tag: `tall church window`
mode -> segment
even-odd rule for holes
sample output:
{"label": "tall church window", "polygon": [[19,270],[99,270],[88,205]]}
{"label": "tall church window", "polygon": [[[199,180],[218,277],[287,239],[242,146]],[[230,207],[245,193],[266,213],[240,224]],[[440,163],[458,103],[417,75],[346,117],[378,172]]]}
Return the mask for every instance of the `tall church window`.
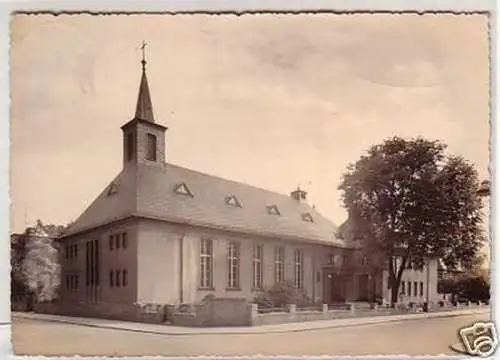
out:
{"label": "tall church window", "polygon": [[253,249],[253,289],[262,289],[263,285],[263,244],[254,244]]}
{"label": "tall church window", "polygon": [[231,240],[228,244],[228,289],[239,289],[239,244]]}
{"label": "tall church window", "polygon": [[213,276],[212,272],[213,262],[213,241],[210,239],[201,239],[200,264],[200,288],[208,289],[212,288],[213,284]]}
{"label": "tall church window", "polygon": [[278,283],[282,283],[284,280],[284,271],[285,267],[284,260],[284,248],[282,247],[278,247],[276,248],[275,249],[275,282]]}
{"label": "tall church window", "polygon": [[155,135],[151,134],[147,134],[147,160],[152,161],[156,161],[156,150],[157,140]]}
{"label": "tall church window", "polygon": [[296,249],[294,253],[294,284],[295,288],[299,289],[302,288],[302,284],[303,272],[302,262],[303,258],[302,251],[298,249]]}
{"label": "tall church window", "polygon": [[127,135],[126,146],[126,152],[127,156],[126,157],[127,161],[131,161],[134,157],[135,146],[134,141],[134,133],[130,133]]}

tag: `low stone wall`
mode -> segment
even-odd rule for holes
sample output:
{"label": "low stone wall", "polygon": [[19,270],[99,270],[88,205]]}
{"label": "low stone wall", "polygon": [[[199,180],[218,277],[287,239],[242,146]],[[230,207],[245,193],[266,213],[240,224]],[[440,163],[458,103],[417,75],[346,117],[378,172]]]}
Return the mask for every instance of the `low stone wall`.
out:
{"label": "low stone wall", "polygon": [[191,306],[180,307],[172,314],[171,323],[180,326],[204,327],[223,326],[248,326],[252,325],[252,309],[245,299],[231,298],[212,298],[202,303]]}
{"label": "low stone wall", "polygon": [[95,317],[113,320],[119,320],[152,323],[161,323],[165,322],[167,309],[166,306],[157,304],[138,304],[116,303],[71,303],[58,302],[54,303],[40,303],[34,304],[34,311],[38,313],[54,314],[67,316],[88,317]]}
{"label": "low stone wall", "polygon": [[353,315],[354,307],[350,306],[348,310],[336,310],[338,309],[329,310],[327,304],[323,304],[322,308],[317,310],[300,310],[294,305],[289,305],[288,309],[284,309],[281,311],[260,313],[256,304],[251,304],[252,312],[252,325],[265,325],[285,323],[327,320],[345,318]]}

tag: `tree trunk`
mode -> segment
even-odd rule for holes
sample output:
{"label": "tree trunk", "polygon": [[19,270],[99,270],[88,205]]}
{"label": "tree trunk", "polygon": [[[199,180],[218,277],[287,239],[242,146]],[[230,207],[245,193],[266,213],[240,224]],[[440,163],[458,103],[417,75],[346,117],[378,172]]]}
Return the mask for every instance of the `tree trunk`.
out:
{"label": "tree trunk", "polygon": [[31,312],[34,311],[34,295],[30,292],[29,291],[26,295],[26,308],[27,312]]}
{"label": "tree trunk", "polygon": [[399,288],[398,284],[392,284],[391,289],[391,308],[394,308],[396,304],[397,304],[399,299],[398,298],[398,288]]}

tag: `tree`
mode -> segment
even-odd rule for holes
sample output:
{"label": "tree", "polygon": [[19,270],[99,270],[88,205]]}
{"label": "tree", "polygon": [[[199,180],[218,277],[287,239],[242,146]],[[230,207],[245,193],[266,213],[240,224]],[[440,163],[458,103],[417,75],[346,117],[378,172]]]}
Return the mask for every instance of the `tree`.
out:
{"label": "tree", "polygon": [[470,275],[462,277],[458,280],[457,285],[456,292],[459,296],[469,300],[470,301],[488,301],[490,298],[490,285],[488,280],[482,276],[474,275]]}
{"label": "tree", "polygon": [[59,260],[59,254],[54,239],[63,233],[67,226],[55,225],[45,225],[39,219],[34,227],[28,227],[23,234],[14,237],[11,241],[11,280],[12,288],[16,294],[23,294],[34,297],[39,301],[48,301],[54,299],[60,284],[61,270]]}
{"label": "tree", "polygon": [[428,258],[442,258],[447,267],[453,268],[459,265],[469,268],[484,238],[481,227],[481,212],[482,204],[478,191],[480,184],[474,167],[461,157],[444,154],[446,147],[442,142],[422,139],[406,139],[394,137],[372,147],[354,164],[348,166],[339,188],[342,192],[342,201],[349,214],[350,230],[351,239],[360,243],[366,253],[381,256],[380,267],[388,270],[392,306],[397,302],[399,287],[403,272],[410,262],[421,267]]}
{"label": "tree", "polygon": [[34,237],[26,245],[26,256],[22,264],[22,276],[27,287],[34,295],[38,301],[49,301],[55,298],[60,284],[61,270],[58,251],[54,245],[52,238],[40,236]]}

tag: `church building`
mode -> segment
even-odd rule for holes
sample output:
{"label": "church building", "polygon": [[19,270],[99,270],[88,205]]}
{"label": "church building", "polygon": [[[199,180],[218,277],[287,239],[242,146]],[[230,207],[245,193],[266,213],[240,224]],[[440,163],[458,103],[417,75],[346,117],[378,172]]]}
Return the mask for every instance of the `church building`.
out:
{"label": "church building", "polygon": [[202,173],[169,163],[166,148],[166,127],[155,120],[146,72],[146,61],[142,59],[142,73],[135,115],[121,127],[123,135],[123,167],[119,173],[59,240],[62,251],[62,278],[59,301],[67,305],[75,304],[86,305],[99,317],[99,304],[118,305],[149,303],[158,304],[192,304],[200,301],[207,295],[253,299],[259,291],[276,283],[290,281],[298,288],[304,289],[313,302],[332,303],[342,301],[366,300],[370,293],[385,293],[383,275],[373,279],[360,252],[338,237],[335,225],[306,203],[307,193],[299,188],[284,195]]}

